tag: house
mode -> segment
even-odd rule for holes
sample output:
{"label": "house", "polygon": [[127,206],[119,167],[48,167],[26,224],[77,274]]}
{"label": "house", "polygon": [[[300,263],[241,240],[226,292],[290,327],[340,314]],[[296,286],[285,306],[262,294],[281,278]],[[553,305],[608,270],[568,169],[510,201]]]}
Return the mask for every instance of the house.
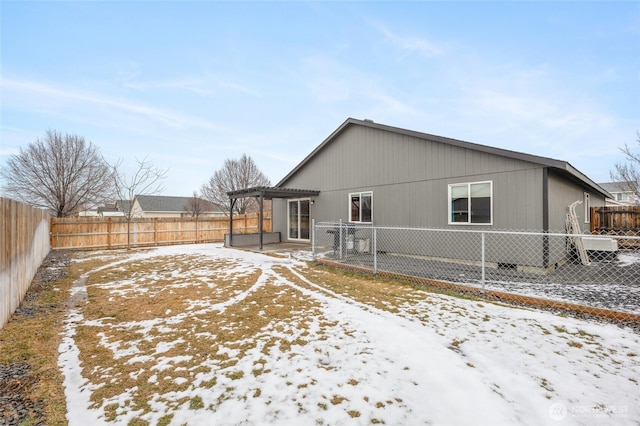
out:
{"label": "house", "polygon": [[639,204],[637,193],[637,184],[633,182],[607,182],[598,184],[613,197],[607,199],[607,205],[635,205]]}
{"label": "house", "polygon": [[80,211],[78,215],[80,217],[123,217],[124,215],[123,211],[119,210],[118,203],[113,202],[115,203],[107,204],[98,207],[94,209],[88,209]]}
{"label": "house", "polygon": [[[230,193],[230,197],[255,196],[273,199],[272,209],[273,231],[280,232],[282,241],[310,242],[312,221],[338,221],[391,226],[463,229],[554,231],[565,232],[568,206],[578,200],[583,201],[577,216],[583,232],[589,232],[590,207],[604,205],[609,193],[567,162],[433,135],[376,123],[372,121],[349,118],[343,123],[279,182],[272,188],[256,188]],[[552,261],[554,254],[543,248],[544,255],[535,261],[545,267]]]}
{"label": "house", "polygon": [[[137,217],[187,217],[194,216],[197,209],[200,217],[216,217],[227,216],[223,210],[206,200],[200,198],[171,196],[147,195],[136,195],[131,208],[132,216]],[[120,212],[127,212],[129,205],[129,201],[123,200],[116,203],[117,207]],[[105,212],[105,215],[114,215],[113,212]]]}
{"label": "house", "polygon": [[79,211],[78,216],[81,217],[100,217],[100,211],[99,213],[98,209],[85,209],[87,210],[83,210]]}
{"label": "house", "polygon": [[97,209],[97,215],[103,217],[123,217],[124,213],[122,207],[122,203],[113,203],[112,205],[108,205],[102,206]]}

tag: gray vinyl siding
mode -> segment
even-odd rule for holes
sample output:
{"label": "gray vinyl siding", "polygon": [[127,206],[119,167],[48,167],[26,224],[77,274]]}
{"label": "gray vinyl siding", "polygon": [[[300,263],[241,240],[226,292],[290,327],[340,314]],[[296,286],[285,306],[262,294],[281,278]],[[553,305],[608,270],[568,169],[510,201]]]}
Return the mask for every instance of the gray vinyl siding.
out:
{"label": "gray vinyl siding", "polygon": [[[604,197],[587,189],[575,182],[566,179],[556,173],[549,172],[549,209],[550,213],[549,222],[549,231],[565,232],[566,216],[568,212],[568,206],[575,201],[583,201],[583,193],[588,192],[590,196],[590,203],[591,207],[596,207],[605,205],[605,201]],[[580,204],[576,207],[576,211],[581,228],[586,233],[590,233],[590,224],[585,222],[584,205]]]}
{"label": "gray vinyl siding", "polygon": [[[283,199],[272,199],[272,230],[275,232],[280,232],[282,242],[288,240],[287,217],[287,200]],[[312,216],[313,218],[313,211]]]}
{"label": "gray vinyl siding", "polygon": [[[319,189],[321,192],[312,208],[312,216],[316,221],[337,220],[348,221],[348,193],[372,190],[374,223],[380,225],[420,227],[455,227],[448,224],[448,184],[491,180],[493,184],[494,229],[542,229],[542,180],[543,168],[537,164],[449,145],[387,131],[359,126],[350,126],[336,140],[317,153],[312,161],[285,182],[284,186],[294,188]],[[476,229],[484,227],[476,225],[458,225],[457,227]]]}
{"label": "gray vinyl siding", "polygon": [[[565,178],[556,172],[550,171],[548,175],[549,227],[550,232],[564,233],[567,231],[566,224],[569,205],[578,200],[583,201],[584,193],[588,191],[590,198],[590,204],[592,207],[604,205],[605,201],[603,196],[593,192],[574,181]],[[557,264],[565,259],[567,254],[563,246],[556,243],[549,246],[549,265]],[[583,233],[590,233],[590,224],[585,222],[585,217],[584,206],[581,202],[576,209],[577,217]]]}
{"label": "gray vinyl siding", "polygon": [[[572,202],[583,197],[586,186],[564,171],[554,171],[553,167],[527,156],[477,149],[471,144],[457,144],[401,132],[364,125],[348,125],[328,143],[320,146],[311,158],[278,185],[283,187],[320,190],[311,207],[311,219],[317,221],[349,221],[349,193],[373,192],[373,223],[380,226],[435,228],[458,230],[496,230],[543,231],[547,222],[549,231],[564,231],[567,208]],[[567,257],[563,243],[550,246],[542,236],[532,236],[527,243],[506,235],[502,240],[492,239],[487,240],[487,255],[490,262],[547,268]],[[450,184],[492,181],[493,225],[449,225],[448,188]],[[418,254],[464,260],[477,260],[479,256],[479,236],[466,233],[448,234],[443,242],[434,237],[415,246],[408,246],[406,237],[396,231],[385,237],[379,234],[377,250],[399,253]],[[287,240],[287,200],[277,199],[273,201],[274,231],[281,231],[283,240]],[[603,195],[590,192],[591,206],[605,205]],[[588,232],[588,224],[584,224],[584,210],[582,206],[577,209],[584,231]],[[513,249],[525,243],[528,250]],[[549,217],[545,218],[545,195]]]}

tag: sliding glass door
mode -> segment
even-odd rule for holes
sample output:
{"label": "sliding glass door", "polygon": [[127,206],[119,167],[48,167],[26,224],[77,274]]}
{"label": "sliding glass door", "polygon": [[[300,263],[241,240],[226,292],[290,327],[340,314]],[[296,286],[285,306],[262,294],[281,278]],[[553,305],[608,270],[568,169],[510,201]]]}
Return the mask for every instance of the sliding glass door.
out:
{"label": "sliding glass door", "polygon": [[300,199],[296,200],[288,200],[288,240],[300,240],[309,241],[310,237],[310,199]]}

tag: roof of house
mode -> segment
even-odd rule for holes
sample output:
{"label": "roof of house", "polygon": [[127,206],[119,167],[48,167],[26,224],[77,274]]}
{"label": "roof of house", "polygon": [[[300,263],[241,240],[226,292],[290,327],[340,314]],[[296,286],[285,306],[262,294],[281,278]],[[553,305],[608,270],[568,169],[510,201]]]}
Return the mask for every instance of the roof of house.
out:
{"label": "roof of house", "polygon": [[534,163],[557,170],[571,179],[576,180],[606,197],[610,197],[607,191],[571,165],[565,161],[508,150],[424,133],[376,123],[371,120],[361,120],[352,118],[348,118],[289,173],[279,182],[274,186],[277,188],[282,186],[285,182],[302,168],[319,152],[336,139],[342,133],[351,126],[362,126],[377,129],[445,144],[453,146]]}
{"label": "roof of house", "polygon": [[97,208],[97,213],[112,212],[117,212],[121,211],[116,207],[112,207],[102,206]]}
{"label": "roof of house", "polygon": [[[193,200],[193,197],[163,196],[153,195],[137,195],[135,198],[142,209],[147,212],[180,212],[184,211],[186,206]],[[221,209],[208,201],[203,199],[199,199],[206,208],[206,212],[213,212],[222,211]]]}
{"label": "roof of house", "polygon": [[116,207],[119,211],[124,212],[129,212],[129,211],[131,207],[131,202],[128,200],[118,200],[116,203]]}
{"label": "roof of house", "polygon": [[636,184],[632,182],[607,182],[603,183],[598,183],[602,188],[611,193],[626,192],[634,192],[633,188],[636,187]]}

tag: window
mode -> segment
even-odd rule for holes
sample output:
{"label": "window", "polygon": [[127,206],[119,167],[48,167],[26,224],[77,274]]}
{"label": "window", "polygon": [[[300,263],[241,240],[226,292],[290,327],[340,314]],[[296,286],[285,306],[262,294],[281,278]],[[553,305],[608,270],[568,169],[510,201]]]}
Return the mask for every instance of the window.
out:
{"label": "window", "polygon": [[617,201],[624,202],[628,202],[630,199],[630,197],[628,193],[615,193],[615,198]]}
{"label": "window", "polygon": [[583,194],[584,214],[584,223],[590,223],[590,197],[589,193],[585,192]]}
{"label": "window", "polygon": [[352,222],[365,222],[372,223],[372,199],[373,197],[372,192],[363,192],[361,193],[353,193],[349,194],[349,198],[350,202],[349,207],[349,220]]}
{"label": "window", "polygon": [[449,185],[449,224],[492,224],[492,182],[482,182],[455,184]]}

